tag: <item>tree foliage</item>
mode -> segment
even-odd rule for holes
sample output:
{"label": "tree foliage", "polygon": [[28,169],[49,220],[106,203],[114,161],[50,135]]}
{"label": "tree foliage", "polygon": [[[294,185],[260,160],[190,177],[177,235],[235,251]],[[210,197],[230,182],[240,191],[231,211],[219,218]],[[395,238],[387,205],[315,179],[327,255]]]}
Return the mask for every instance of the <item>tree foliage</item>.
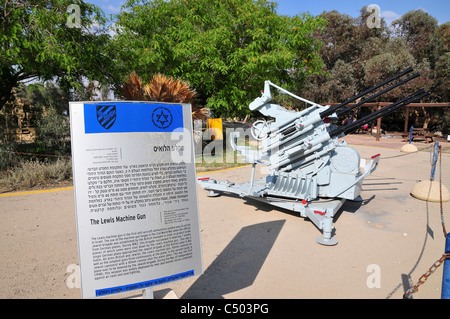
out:
{"label": "tree foliage", "polygon": [[48,108],[45,115],[39,120],[37,136],[36,142],[37,152],[43,152],[47,154],[60,155],[66,156],[71,154],[69,117],[60,114],[53,108]]}
{"label": "tree foliage", "polygon": [[[0,5],[0,109],[11,97],[12,88],[27,80],[58,80],[58,89],[63,92],[72,92],[70,98],[88,99],[91,95],[85,87],[79,85],[82,76],[99,81],[101,88],[106,89],[108,83],[114,84],[117,91],[131,72],[136,71],[145,83],[150,82],[153,76],[159,73],[185,81],[197,92],[198,104],[212,109],[216,116],[230,117],[243,115],[249,112],[248,105],[259,93],[265,80],[269,80],[318,103],[337,102],[342,101],[412,65],[423,76],[391,92],[382,98],[396,99],[422,86],[432,91],[429,101],[442,102],[450,100],[449,85],[450,45],[450,23],[438,25],[436,19],[421,10],[410,11],[393,23],[390,29],[382,19],[380,28],[368,28],[366,22],[369,14],[363,7],[355,18],[337,11],[324,12],[316,17],[306,13],[291,17],[276,13],[276,3],[262,0],[127,0],[120,13],[107,20],[99,8],[80,0],[1,0]],[[68,28],[66,24],[69,13],[65,12],[70,4],[79,4],[81,16],[81,28]],[[62,114],[66,108],[57,104],[58,113]],[[115,25],[114,32],[108,32],[107,25]]]}
{"label": "tree foliage", "polygon": [[[438,70],[435,66],[439,63],[445,67],[446,63],[445,53],[449,49],[445,45],[445,38],[448,42],[448,27],[443,26],[437,27],[437,20],[421,10],[412,10],[392,23],[392,28],[388,27],[382,18],[380,28],[369,28],[365,23],[368,14],[364,6],[360,11],[360,16],[354,18],[336,11],[324,12],[320,15],[329,22],[325,29],[314,36],[324,44],[319,54],[325,63],[325,73],[309,77],[302,94],[306,97],[320,103],[341,102],[411,66],[420,73],[420,77],[383,95],[381,99],[385,101],[394,101],[422,88],[432,91],[432,101],[444,101],[445,91],[446,71]],[[444,94],[437,94],[438,91]]]}
{"label": "tree foliage", "polygon": [[408,12],[401,17],[393,22],[394,32],[396,36],[404,38],[408,45],[415,59],[420,62],[424,59],[429,59],[432,49],[430,43],[430,39],[434,32],[438,28],[438,23],[437,19],[431,16],[423,10],[420,9],[414,10]]}
{"label": "tree foliage", "polygon": [[[373,101],[394,102],[422,88],[432,93],[421,102],[446,102],[450,100],[449,89],[450,51],[450,22],[437,26],[437,20],[421,10],[415,10],[408,12],[392,23],[389,28],[382,18],[380,28],[369,28],[366,24],[368,14],[364,6],[360,11],[360,16],[354,18],[336,11],[324,12],[320,15],[329,23],[322,31],[313,35],[323,43],[320,55],[325,63],[324,74],[313,75],[308,78],[304,87],[298,94],[321,104],[342,102],[411,66],[418,72],[421,76],[384,94]],[[419,120],[415,125],[433,125],[436,129],[446,132],[446,110],[441,108],[435,108],[430,110],[422,109],[412,114],[410,123]],[[398,113],[407,112],[403,109],[392,115],[390,120],[385,118],[384,123],[391,121],[392,125],[397,130],[403,129],[403,122],[393,124],[399,119],[405,119]]]}
{"label": "tree foliage", "polygon": [[[62,86],[73,86],[83,75],[101,80],[105,79],[105,70],[108,70],[109,59],[105,54],[105,46],[109,38],[108,34],[100,27],[105,26],[106,20],[102,11],[98,8],[81,0],[1,0],[0,5],[0,66],[0,110],[11,97],[11,90],[22,81],[39,79],[44,80],[58,79]],[[70,4],[75,4],[79,6],[80,10],[81,28],[65,26],[69,16],[67,9]],[[95,31],[94,24],[100,29]]]}
{"label": "tree foliage", "polygon": [[324,20],[307,14],[291,17],[278,15],[276,11],[276,3],[262,0],[204,0],[142,1],[128,0],[125,5],[126,9],[117,16],[117,36],[115,37],[116,57],[124,75],[128,75],[130,71],[136,71],[146,82],[156,73],[160,73],[189,82],[195,89],[204,105],[214,110],[217,116],[233,116],[245,114],[248,110],[248,105],[259,93],[266,79],[288,87],[300,85],[308,75],[317,72],[322,65],[317,53],[321,44],[309,35],[324,25]]}
{"label": "tree foliage", "polygon": [[432,66],[433,78],[432,90],[434,99],[438,101],[450,101],[450,22],[440,25],[434,32],[431,38],[431,43],[432,52],[430,58]]}

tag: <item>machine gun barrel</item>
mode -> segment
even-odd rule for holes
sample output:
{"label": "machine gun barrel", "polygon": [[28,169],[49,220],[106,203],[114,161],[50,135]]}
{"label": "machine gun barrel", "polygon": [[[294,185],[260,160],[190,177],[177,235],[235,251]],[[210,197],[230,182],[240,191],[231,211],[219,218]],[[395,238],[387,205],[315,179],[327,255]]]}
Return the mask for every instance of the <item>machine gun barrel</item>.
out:
{"label": "machine gun barrel", "polygon": [[384,94],[389,91],[421,75],[417,73],[413,75],[389,87],[365,99],[354,105],[348,107],[336,112],[337,117],[338,117],[346,113],[347,113],[353,109],[368,102],[381,95]]}
{"label": "machine gun barrel", "polygon": [[413,71],[413,67],[409,67],[403,71],[384,81],[370,88],[351,98],[334,107],[331,107],[324,111],[320,113],[322,119],[332,114],[338,110],[340,108],[348,104],[369,93],[398,78],[403,76],[404,75]]}
{"label": "machine gun barrel", "polygon": [[333,137],[342,134],[342,133],[347,134],[354,131],[360,127],[370,122],[395,111],[400,108],[409,104],[426,96],[430,94],[430,92],[424,92],[424,89],[422,89],[410,95],[403,99],[389,105],[356,121],[348,125],[338,128],[334,130],[329,133],[330,137]]}
{"label": "machine gun barrel", "polygon": [[[360,119],[348,125],[339,127],[324,134],[320,134],[312,138],[300,139],[296,142],[291,144],[287,150],[284,150],[273,159],[272,164],[272,168],[279,168],[285,165],[288,165],[281,170],[290,170],[298,166],[306,163],[306,159],[297,162],[297,159],[311,153],[312,150],[317,151],[330,139],[343,133],[347,134],[355,130],[363,125],[388,114],[416,100],[420,99],[429,94],[429,92],[425,92],[423,88],[405,98],[389,105]],[[324,148],[325,153],[332,150],[328,148]],[[308,161],[314,157],[307,157]],[[325,155],[321,153],[320,156]]]}

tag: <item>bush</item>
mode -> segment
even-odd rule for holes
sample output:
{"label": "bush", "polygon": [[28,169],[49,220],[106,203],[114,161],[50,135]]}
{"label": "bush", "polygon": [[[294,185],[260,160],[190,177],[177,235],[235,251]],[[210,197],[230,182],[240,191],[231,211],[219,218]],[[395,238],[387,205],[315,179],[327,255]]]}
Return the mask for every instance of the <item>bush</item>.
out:
{"label": "bush", "polygon": [[0,144],[0,171],[4,171],[11,168],[15,166],[20,162],[21,158],[20,156],[16,154],[17,150],[17,143],[4,142]]}
{"label": "bush", "polygon": [[57,113],[57,112],[53,107],[47,110],[47,114],[40,119],[38,125],[37,138],[36,142],[38,150],[41,154],[62,155],[71,155],[70,130],[70,126],[68,117]]}
{"label": "bush", "polygon": [[39,185],[43,185],[54,182],[58,182],[72,178],[72,168],[70,159],[57,159],[56,161],[48,162],[26,161],[22,162],[16,167],[12,169],[6,174],[4,176],[0,176],[0,189],[7,191],[33,187]]}

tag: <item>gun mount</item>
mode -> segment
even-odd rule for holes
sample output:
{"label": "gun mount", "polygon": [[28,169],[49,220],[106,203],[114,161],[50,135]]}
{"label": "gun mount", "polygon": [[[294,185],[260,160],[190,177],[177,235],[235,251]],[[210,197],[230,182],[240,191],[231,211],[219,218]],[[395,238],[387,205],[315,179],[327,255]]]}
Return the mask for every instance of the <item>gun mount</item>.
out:
{"label": "gun mount", "polygon": [[[339,118],[353,109],[419,76],[417,73],[352,105],[342,109],[346,105],[413,71],[411,67],[383,82],[334,107],[320,105],[300,97],[268,81],[265,82],[261,97],[256,98],[248,107],[252,110],[256,110],[266,117],[275,118],[271,121],[259,120],[252,125],[251,134],[259,143],[258,150],[253,150],[246,146],[238,146],[236,142],[239,132],[230,133],[232,148],[245,157],[245,161],[253,165],[250,181],[242,184],[210,179],[199,179],[198,181],[202,188],[210,191],[209,196],[216,196],[223,192],[232,193],[269,204],[274,206],[299,212],[301,217],[307,217],[322,231],[322,235],[316,239],[318,243],[325,245],[334,245],[338,242],[332,234],[333,228],[333,218],[346,200],[361,201],[361,189],[364,178],[371,174],[377,167],[379,162],[379,153],[367,160],[361,159],[357,151],[339,139],[366,124],[428,95],[423,89],[345,126],[337,125]],[[281,92],[308,104],[307,108],[298,112],[288,110],[277,104],[272,104],[271,87],[275,88]],[[255,181],[255,168],[257,164],[264,165],[268,168],[268,175]]]}

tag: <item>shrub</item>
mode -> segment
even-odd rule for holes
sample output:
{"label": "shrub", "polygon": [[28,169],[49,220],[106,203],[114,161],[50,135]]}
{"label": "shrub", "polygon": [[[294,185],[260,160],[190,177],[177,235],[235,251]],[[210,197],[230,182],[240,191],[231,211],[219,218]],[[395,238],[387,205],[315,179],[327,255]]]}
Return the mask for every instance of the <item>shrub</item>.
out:
{"label": "shrub", "polygon": [[70,179],[72,175],[71,159],[57,159],[56,161],[48,162],[26,161],[22,162],[16,167],[12,169],[6,174],[0,177],[0,188],[4,191],[14,190],[33,187],[39,185],[43,185],[54,182],[57,182]]}

